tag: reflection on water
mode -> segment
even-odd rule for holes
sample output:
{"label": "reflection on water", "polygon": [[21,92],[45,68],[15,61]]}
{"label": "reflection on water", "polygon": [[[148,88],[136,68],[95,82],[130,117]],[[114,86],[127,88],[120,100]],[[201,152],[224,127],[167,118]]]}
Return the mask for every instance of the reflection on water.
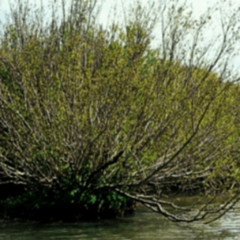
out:
{"label": "reflection on water", "polygon": [[0,222],[0,240],[81,240],[141,240],[170,239],[174,240],[183,239],[196,239],[194,240],[204,239],[208,240],[215,239],[222,240],[239,239],[240,231],[240,216],[239,211],[231,212],[226,215],[217,221],[208,225],[200,223],[193,223],[189,224],[185,223],[173,223],[163,217],[144,208],[139,208],[135,214],[124,218],[113,220],[104,220],[96,222],[88,222],[69,224],[50,224],[8,223]]}

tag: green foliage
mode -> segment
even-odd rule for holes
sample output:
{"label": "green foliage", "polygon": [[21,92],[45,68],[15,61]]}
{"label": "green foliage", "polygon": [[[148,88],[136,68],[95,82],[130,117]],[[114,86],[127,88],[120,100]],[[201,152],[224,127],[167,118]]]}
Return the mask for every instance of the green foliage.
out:
{"label": "green foliage", "polygon": [[9,72],[7,70],[4,66],[5,65],[1,65],[0,68],[0,75],[1,79],[6,86],[8,86],[10,84],[9,79],[10,79]]}
{"label": "green foliage", "polygon": [[72,177],[67,178],[63,177],[61,180],[61,188],[57,189],[52,189],[44,188],[36,190],[31,190],[21,195],[8,198],[6,205],[6,210],[9,216],[16,216],[24,218],[47,220],[58,220],[71,221],[73,220],[90,218],[92,219],[97,218],[114,217],[122,214],[125,212],[133,211],[134,203],[130,200],[114,192],[107,189],[103,190],[95,190],[91,188],[87,188],[80,186],[76,178]]}
{"label": "green foliage", "polygon": [[[126,208],[134,206],[133,200],[146,201],[146,206],[158,207],[157,203],[168,184],[191,188],[200,178],[206,190],[211,189],[225,191],[219,187],[222,182],[228,183],[225,189],[238,188],[239,172],[239,113],[239,86],[222,80],[219,73],[212,72],[214,62],[208,67],[199,62],[199,66],[193,66],[194,57],[186,64],[177,60],[174,56],[176,47],[183,37],[182,32],[187,24],[181,23],[180,18],[173,17],[174,23],[182,26],[172,26],[172,38],[161,52],[150,47],[150,35],[147,18],[141,22],[136,15],[136,21],[127,21],[125,28],[114,24],[106,31],[94,24],[94,18],[88,17],[93,13],[86,7],[89,1],[75,1],[71,11],[71,18],[57,26],[55,18],[45,29],[36,23],[31,25],[17,23],[6,28],[0,51],[0,164],[0,179],[25,185],[30,190],[16,197],[9,196],[7,203],[9,214],[20,213],[25,216],[44,218],[45,213],[50,219],[54,212],[71,217],[95,216],[118,215]],[[191,54],[197,48],[193,44]],[[77,7],[79,2],[84,3],[82,7]],[[25,27],[19,30],[20,25]],[[154,25],[154,20],[149,25]],[[189,57],[187,52],[184,57]],[[21,210],[26,209],[26,213]]]}

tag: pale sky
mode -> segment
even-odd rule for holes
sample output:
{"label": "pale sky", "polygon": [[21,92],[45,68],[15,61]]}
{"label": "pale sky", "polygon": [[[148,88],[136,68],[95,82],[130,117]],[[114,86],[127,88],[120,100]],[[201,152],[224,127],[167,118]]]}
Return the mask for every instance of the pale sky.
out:
{"label": "pale sky", "polygon": [[[133,0],[99,0],[99,4],[100,3],[102,8],[100,21],[104,24],[108,21],[108,16],[112,6],[117,5],[120,10],[119,12],[121,12],[122,8],[122,3],[124,3],[125,8],[130,2],[130,4],[136,2]],[[185,0],[186,4],[183,6],[191,6],[192,4],[194,15],[198,16],[206,11],[207,7],[214,6],[215,4],[215,6],[219,4],[220,0],[210,0],[212,1],[206,0],[198,0],[200,1],[194,0]],[[5,20],[5,14],[10,12],[9,9],[9,3],[7,2],[15,3],[19,1],[17,0],[0,0],[0,20],[4,22]],[[142,3],[147,5],[149,1],[151,3],[154,2],[159,2],[162,0],[138,0]],[[31,5],[32,3],[41,5],[40,4],[41,0],[35,1],[37,0],[28,0],[28,1]],[[42,0],[43,4],[48,7],[49,0]],[[55,0],[53,1],[61,3],[61,0]],[[176,0],[176,2],[181,2],[181,0]],[[71,1],[67,1],[65,2],[69,2]],[[230,2],[230,0],[227,1]]]}

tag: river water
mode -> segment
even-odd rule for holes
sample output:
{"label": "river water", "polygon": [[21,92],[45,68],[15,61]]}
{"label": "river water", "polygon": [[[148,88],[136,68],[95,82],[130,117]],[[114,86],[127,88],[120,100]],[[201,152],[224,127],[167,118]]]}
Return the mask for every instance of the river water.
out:
{"label": "river water", "polygon": [[207,225],[199,222],[193,223],[175,223],[171,222],[162,216],[140,206],[137,211],[132,215],[114,220],[104,220],[93,222],[85,222],[66,224],[62,223],[46,224],[13,222],[9,223],[0,221],[0,240],[82,240],[152,240],[159,239],[176,240],[180,239],[184,240],[193,239],[198,240],[202,239],[211,240],[225,240],[240,239],[240,210],[236,210],[229,213],[217,221]]}

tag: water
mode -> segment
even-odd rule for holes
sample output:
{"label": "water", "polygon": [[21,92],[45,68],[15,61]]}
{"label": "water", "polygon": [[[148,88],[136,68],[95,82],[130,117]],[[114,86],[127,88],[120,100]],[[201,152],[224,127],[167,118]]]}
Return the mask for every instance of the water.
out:
{"label": "water", "polygon": [[207,225],[202,223],[175,223],[171,222],[160,215],[152,212],[144,208],[139,208],[133,215],[119,219],[109,220],[103,220],[95,222],[85,222],[68,224],[60,223],[49,224],[29,223],[22,223],[18,222],[6,223],[0,221],[0,240],[81,240],[152,240],[159,239],[176,240],[180,239],[184,240],[188,239],[225,240],[239,239],[240,233],[240,210],[232,211],[217,221]]}

